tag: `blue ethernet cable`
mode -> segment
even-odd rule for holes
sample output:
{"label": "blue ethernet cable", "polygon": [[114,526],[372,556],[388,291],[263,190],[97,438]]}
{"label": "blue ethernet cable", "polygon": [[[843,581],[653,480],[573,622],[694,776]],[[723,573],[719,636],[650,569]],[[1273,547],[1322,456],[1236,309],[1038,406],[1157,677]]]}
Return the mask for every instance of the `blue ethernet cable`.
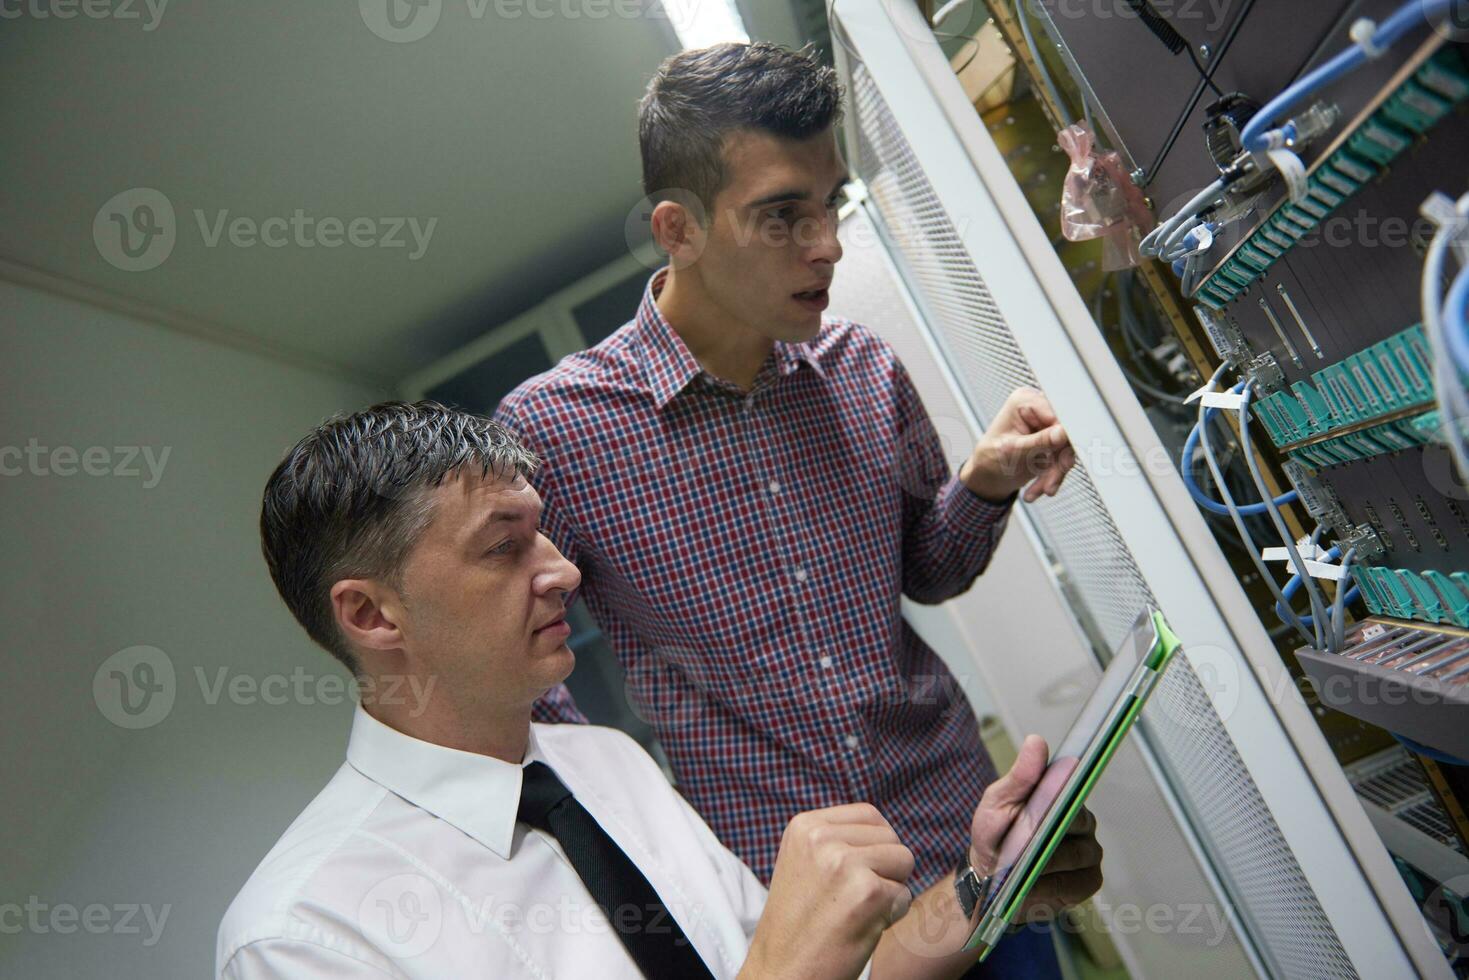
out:
{"label": "blue ethernet cable", "polygon": [[[1213,513],[1229,516],[1230,511],[1224,504],[1210,497],[1198,484],[1192,472],[1191,464],[1199,444],[1200,428],[1219,413],[1218,409],[1211,408],[1206,411],[1202,422],[1195,424],[1185,442],[1181,457],[1180,469],[1186,488],[1198,505]],[[1263,502],[1238,506],[1239,513],[1246,516],[1268,513],[1268,506]],[[1299,494],[1293,489],[1273,499],[1276,507],[1295,502]],[[1209,382],[1213,386],[1226,369],[1222,367]],[[1242,382],[1230,390],[1235,393],[1241,392],[1246,384]]]}
{"label": "blue ethernet cable", "polygon": [[[1369,48],[1377,55],[1420,26],[1426,26],[1435,17],[1448,12],[1455,0],[1409,0],[1379,25],[1367,41],[1354,43],[1325,64],[1295,82],[1270,101],[1249,120],[1241,134],[1241,143],[1252,152],[1264,152],[1275,146],[1276,131],[1269,129],[1273,122],[1304,101],[1318,90],[1357,69],[1369,59]],[[1286,129],[1278,132],[1279,138],[1289,139],[1294,136],[1288,124]]]}

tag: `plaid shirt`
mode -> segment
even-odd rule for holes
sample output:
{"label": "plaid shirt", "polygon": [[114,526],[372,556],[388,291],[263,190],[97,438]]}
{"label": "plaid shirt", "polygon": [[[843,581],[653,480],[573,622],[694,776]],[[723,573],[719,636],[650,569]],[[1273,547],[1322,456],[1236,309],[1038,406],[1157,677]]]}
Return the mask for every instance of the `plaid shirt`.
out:
{"label": "plaid shirt", "polygon": [[[966,847],[972,811],[994,773],[969,706],[950,672],[900,617],[900,594],[934,604],[966,590],[988,562],[1009,510],[979,499],[955,478],[908,374],[890,347],[856,323],[826,317],[817,338],[801,345],[778,342],[748,392],[705,373],[653,303],[667,270],[653,275],[636,317],[600,343],[521,385],[503,401],[496,415],[547,461],[533,480],[544,501],[543,530],[584,575],[580,593],[625,668],[630,704],[655,728],[681,790],[730,848],[768,884],[784,826],[799,811],[865,800],[877,806],[916,856],[919,889],[943,877]],[[535,707],[538,721],[584,721],[562,686]]]}

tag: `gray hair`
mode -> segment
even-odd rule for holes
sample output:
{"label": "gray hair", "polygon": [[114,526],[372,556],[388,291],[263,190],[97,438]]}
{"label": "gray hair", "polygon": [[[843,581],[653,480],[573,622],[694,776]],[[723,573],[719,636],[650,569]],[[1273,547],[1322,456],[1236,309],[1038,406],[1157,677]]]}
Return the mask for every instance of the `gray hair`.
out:
{"label": "gray hair", "polygon": [[400,588],[403,562],[433,517],[428,491],[465,467],[477,467],[482,477],[502,479],[531,475],[540,462],[500,423],[430,401],[411,403],[395,401],[327,419],[292,448],[270,476],[264,491],[260,521],[262,551],[280,596],[311,638],[358,675],[359,662],[336,625],[330,599],[330,588],[343,578],[374,578]]}

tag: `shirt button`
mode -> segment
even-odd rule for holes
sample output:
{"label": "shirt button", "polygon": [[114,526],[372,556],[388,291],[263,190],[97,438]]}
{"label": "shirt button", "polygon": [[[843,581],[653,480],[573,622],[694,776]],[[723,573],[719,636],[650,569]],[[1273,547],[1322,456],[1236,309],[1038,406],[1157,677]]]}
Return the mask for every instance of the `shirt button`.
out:
{"label": "shirt button", "polygon": [[823,655],[819,660],[819,665],[825,669],[831,669],[833,665],[833,658],[828,655]]}
{"label": "shirt button", "polygon": [[773,479],[769,481],[768,488],[769,492],[773,495],[779,494],[781,490],[781,486],[778,480]]}
{"label": "shirt button", "polygon": [[846,735],[844,741],[847,748],[850,750],[856,749],[859,744],[859,739],[857,735]]}
{"label": "shirt button", "polygon": [[794,574],[797,581],[800,582],[804,582],[808,579],[808,574],[805,568],[798,566],[795,570]]}

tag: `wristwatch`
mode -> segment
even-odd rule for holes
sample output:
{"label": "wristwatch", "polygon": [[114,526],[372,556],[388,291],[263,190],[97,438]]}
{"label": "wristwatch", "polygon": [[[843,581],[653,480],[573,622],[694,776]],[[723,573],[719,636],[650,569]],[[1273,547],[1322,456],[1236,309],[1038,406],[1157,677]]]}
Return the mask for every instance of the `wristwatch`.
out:
{"label": "wristwatch", "polygon": [[982,906],[990,891],[993,879],[992,875],[979,875],[971,866],[967,849],[959,861],[955,871],[955,888],[958,901],[966,919],[972,919],[976,909]]}

